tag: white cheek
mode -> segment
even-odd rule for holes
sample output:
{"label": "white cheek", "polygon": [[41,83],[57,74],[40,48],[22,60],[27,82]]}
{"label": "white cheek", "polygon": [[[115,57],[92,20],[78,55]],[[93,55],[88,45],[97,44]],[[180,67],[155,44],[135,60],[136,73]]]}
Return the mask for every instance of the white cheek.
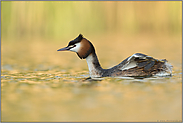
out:
{"label": "white cheek", "polygon": [[75,47],[70,49],[70,51],[77,52],[79,51],[81,44],[79,43],[74,44],[77,45]]}

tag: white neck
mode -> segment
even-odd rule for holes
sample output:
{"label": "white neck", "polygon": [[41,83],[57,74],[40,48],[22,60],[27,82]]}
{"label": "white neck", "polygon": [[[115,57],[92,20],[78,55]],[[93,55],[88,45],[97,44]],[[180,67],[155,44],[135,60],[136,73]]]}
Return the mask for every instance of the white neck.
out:
{"label": "white neck", "polygon": [[101,74],[102,70],[102,69],[98,61],[98,59],[95,53],[93,53],[89,55],[86,59],[88,65],[90,77],[92,78],[103,77],[101,76],[102,72]]}

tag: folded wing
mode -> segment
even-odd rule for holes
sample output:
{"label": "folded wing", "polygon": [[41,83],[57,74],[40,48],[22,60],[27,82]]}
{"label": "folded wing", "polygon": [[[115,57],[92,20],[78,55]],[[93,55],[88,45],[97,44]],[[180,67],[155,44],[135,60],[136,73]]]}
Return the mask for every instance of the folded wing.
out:
{"label": "folded wing", "polygon": [[157,61],[161,62],[165,62],[167,60],[162,60],[162,61],[155,59],[152,57],[148,56],[144,54],[138,53],[136,53],[126,59],[124,61],[119,64],[119,68],[118,69],[122,70],[126,70],[137,67],[140,68],[142,68],[143,66],[144,70],[148,70],[153,66],[154,66]]}

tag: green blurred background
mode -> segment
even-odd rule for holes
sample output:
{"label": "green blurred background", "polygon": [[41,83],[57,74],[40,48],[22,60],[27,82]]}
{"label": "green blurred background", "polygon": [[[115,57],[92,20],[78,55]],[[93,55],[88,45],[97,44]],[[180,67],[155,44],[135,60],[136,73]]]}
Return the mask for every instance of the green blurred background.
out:
{"label": "green blurred background", "polygon": [[177,34],[181,33],[181,9],[182,11],[181,1],[156,1],[158,2],[150,1],[133,2],[121,1],[116,2],[112,1],[104,2],[100,1],[80,2],[71,1],[73,2],[65,1],[12,1],[3,1],[1,5],[2,7],[2,40],[6,39],[10,39],[9,41],[25,39],[29,38],[30,39],[38,38],[45,39],[59,40],[70,37],[73,38],[80,33],[84,33],[86,35],[92,35],[90,36],[114,33],[127,34],[139,34],[143,33],[160,34]]}

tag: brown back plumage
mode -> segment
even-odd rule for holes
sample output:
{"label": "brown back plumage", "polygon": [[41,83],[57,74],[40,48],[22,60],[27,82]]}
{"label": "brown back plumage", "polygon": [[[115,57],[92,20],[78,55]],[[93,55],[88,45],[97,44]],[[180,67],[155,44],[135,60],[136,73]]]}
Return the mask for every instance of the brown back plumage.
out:
{"label": "brown back plumage", "polygon": [[113,74],[112,76],[124,76],[139,77],[137,76],[141,77],[139,76],[143,77],[141,76],[145,77],[149,77],[157,74],[158,73],[162,72],[167,70],[168,73],[168,71],[165,64],[166,61],[155,60],[153,65],[148,69],[144,68],[147,66],[143,65],[145,66],[136,66],[136,67],[121,71],[119,71]]}

